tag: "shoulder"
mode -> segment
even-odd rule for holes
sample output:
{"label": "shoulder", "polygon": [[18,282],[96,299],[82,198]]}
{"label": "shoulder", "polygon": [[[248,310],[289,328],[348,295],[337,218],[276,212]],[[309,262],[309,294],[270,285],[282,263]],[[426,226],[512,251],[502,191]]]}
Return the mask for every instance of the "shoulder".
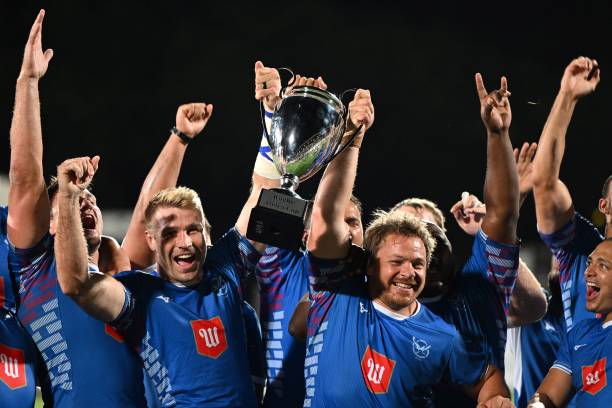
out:
{"label": "shoulder", "polygon": [[139,270],[132,270],[118,273],[113,277],[131,289],[134,287],[140,287],[159,286],[163,284],[162,279],[159,275],[154,274],[147,272]]}
{"label": "shoulder", "polygon": [[458,332],[454,326],[444,321],[443,319],[432,312],[423,304],[419,303],[419,309],[415,315],[409,319],[416,326],[422,327],[436,335],[441,336],[443,338],[450,339],[456,336]]}

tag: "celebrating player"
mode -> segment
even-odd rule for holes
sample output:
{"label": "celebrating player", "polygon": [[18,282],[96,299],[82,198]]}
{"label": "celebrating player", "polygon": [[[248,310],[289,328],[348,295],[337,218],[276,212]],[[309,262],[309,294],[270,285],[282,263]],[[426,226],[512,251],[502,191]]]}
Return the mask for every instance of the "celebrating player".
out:
{"label": "celebrating player", "polygon": [[[560,88],[540,138],[539,147],[534,160],[534,194],[536,209],[537,225],[542,238],[560,263],[560,281],[564,303],[565,322],[568,331],[582,319],[595,317],[584,307],[586,300],[586,290],[584,278],[587,257],[603,238],[594,226],[575,210],[573,201],[568,189],[558,177],[565,149],[565,137],[575,106],[579,99],[593,92],[600,81],[600,71],[596,61],[585,57],[581,57],[572,61],[566,68],[563,75]],[[605,182],[598,208],[606,219],[606,237],[612,237],[612,190],[610,186],[612,175]]]}
{"label": "celebrating player", "polygon": [[612,371],[612,359],[608,360],[612,353],[612,238],[607,238],[599,244],[587,259],[587,266],[584,272],[586,291],[586,308],[589,312],[601,314],[600,318],[585,318],[577,322],[564,338],[559,350],[556,361],[537,391],[546,407],[564,407],[575,393],[576,406],[597,408],[609,407],[612,400],[612,390],[606,376]]}
{"label": "celebrating player", "polygon": [[[145,407],[141,365],[135,353],[130,350],[114,329],[88,316],[61,292],[57,281],[54,251],[54,237],[58,223],[58,196],[52,188],[48,195],[43,177],[42,160],[43,150],[39,103],[38,81],[46,72],[53,50],[42,50],[42,25],[45,11],[41,11],[31,29],[16,89],[14,116],[10,133],[11,149],[8,226],[8,237],[12,245],[9,255],[10,266],[18,285],[21,301],[18,311],[19,319],[38,347],[48,370],[55,406]],[[90,256],[89,269],[97,271],[102,227],[102,218],[94,196],[87,191],[77,198],[79,224],[81,237],[87,236],[87,252]]]}

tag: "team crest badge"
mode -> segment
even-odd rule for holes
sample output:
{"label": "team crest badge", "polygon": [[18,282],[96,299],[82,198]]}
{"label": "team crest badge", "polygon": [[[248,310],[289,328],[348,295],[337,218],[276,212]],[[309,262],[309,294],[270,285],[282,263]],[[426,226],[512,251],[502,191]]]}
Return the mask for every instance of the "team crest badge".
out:
{"label": "team crest badge", "polygon": [[27,382],[25,370],[25,362],[24,351],[19,349],[13,348],[0,343],[0,380],[4,383],[11,389],[18,389],[26,386]]}
{"label": "team crest badge", "polygon": [[606,387],[607,383],[606,370],[606,357],[602,358],[603,359],[598,360],[592,365],[582,366],[582,377],[583,391],[593,396]]}
{"label": "team crest badge", "polygon": [[227,348],[227,341],[223,324],[219,316],[217,316],[209,320],[195,320],[190,322],[192,327],[198,353],[205,356],[213,358],[218,358]]}
{"label": "team crest badge", "polygon": [[421,339],[417,339],[417,338],[413,336],[412,339],[413,343],[413,347],[412,347],[414,355],[418,358],[420,359],[424,359],[428,357],[430,353],[431,345],[430,345],[425,341]]}
{"label": "team crest badge", "polygon": [[396,362],[379,353],[374,351],[368,346],[361,360],[361,371],[366,384],[370,392],[377,394],[382,394],[387,393]]}

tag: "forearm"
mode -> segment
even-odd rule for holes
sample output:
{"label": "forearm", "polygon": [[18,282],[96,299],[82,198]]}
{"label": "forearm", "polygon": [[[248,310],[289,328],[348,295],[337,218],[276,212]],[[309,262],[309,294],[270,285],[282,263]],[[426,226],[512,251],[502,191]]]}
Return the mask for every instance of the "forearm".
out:
{"label": "forearm", "polygon": [[516,327],[539,320],[546,314],[547,306],[547,301],[541,286],[527,265],[519,257],[519,266],[517,279],[512,294],[509,312],[507,317],[508,327]]}
{"label": "forearm", "polygon": [[488,132],[487,155],[487,167],[484,186],[484,199],[487,211],[483,224],[483,230],[495,240],[499,242],[515,244],[516,240],[516,224],[518,220],[518,202],[519,198],[518,177],[508,131],[501,133]]}
{"label": "forearm", "polygon": [[340,258],[346,256],[348,249],[348,236],[347,229],[344,219],[344,212],[350,200],[356,176],[359,148],[352,145],[329,164],[320,182],[315,199],[312,216],[312,224],[308,247],[317,258]]}
{"label": "forearm", "polygon": [[125,237],[122,243],[122,247],[127,253],[130,259],[132,266],[136,268],[145,268],[151,265],[154,261],[154,254],[149,248],[145,240],[146,221],[145,220],[145,211],[150,200],[155,194],[164,189],[176,186],[182,163],[187,147],[188,146],[176,136],[171,134],[148,174],[143,184]]}
{"label": "forearm", "polygon": [[538,145],[538,150],[535,157],[533,165],[533,175],[534,189],[554,189],[559,179],[560,168],[565,149],[565,140],[568,127],[571,120],[576,103],[575,99],[563,92],[559,92],[556,98],[550,113],[544,126]]}
{"label": "forearm", "polygon": [[21,248],[27,248],[36,244],[47,231],[49,227],[50,207],[43,174],[42,163],[42,141],[38,89],[38,80],[19,78],[17,82],[15,98],[15,105],[10,133],[11,154],[10,159],[10,178],[8,204],[11,209],[9,216],[8,230],[9,238],[14,245]]}
{"label": "forearm", "polygon": [[38,79],[21,78],[17,79],[15,98],[15,103],[10,133],[11,154],[10,167],[11,184],[16,185],[28,183],[38,183],[42,180],[44,185],[42,162],[43,153]]}
{"label": "forearm", "polygon": [[57,232],[55,242],[55,251],[57,274],[61,289],[66,294],[73,297],[78,297],[87,283],[88,277],[88,259],[87,246],[80,218],[79,203],[79,197],[58,193],[58,219]]}
{"label": "forearm", "polygon": [[477,395],[477,402],[482,403],[488,401],[493,398],[499,396],[509,398],[509,393],[504,381],[502,373],[494,365],[490,365]]}

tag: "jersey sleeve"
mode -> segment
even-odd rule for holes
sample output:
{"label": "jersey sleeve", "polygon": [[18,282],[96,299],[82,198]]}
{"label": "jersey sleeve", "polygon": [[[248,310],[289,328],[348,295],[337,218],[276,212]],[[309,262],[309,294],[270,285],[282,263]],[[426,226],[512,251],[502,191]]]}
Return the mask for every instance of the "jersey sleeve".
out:
{"label": "jersey sleeve", "polygon": [[353,245],[348,256],[344,259],[336,260],[326,260],[317,258],[308,251],[307,255],[309,283],[310,292],[333,291],[340,287],[347,279],[357,276],[364,276],[366,263],[365,253],[362,248]]}
{"label": "jersey sleeve", "polygon": [[550,234],[544,234],[540,232],[541,238],[556,258],[560,265],[560,271],[569,271],[571,265],[576,257],[580,255],[588,256],[603,239],[602,236],[592,223],[577,212],[574,216],[567,224],[557,231]]}
{"label": "jersey sleeve", "polygon": [[477,383],[486,373],[489,362],[482,348],[478,347],[472,347],[468,349],[461,335],[454,329],[453,334],[451,339],[450,352],[448,363],[445,374],[445,379],[452,384],[467,385],[472,385]]}
{"label": "jersey sleeve", "polygon": [[53,237],[47,233],[34,247],[24,249],[20,249],[9,243],[10,248],[8,257],[9,267],[14,274],[20,287],[28,284],[34,281],[39,272],[48,268],[54,260],[53,241]]}
{"label": "jersey sleeve", "polygon": [[261,257],[261,255],[249,241],[245,237],[240,234],[236,228],[232,228],[210,248],[207,255],[206,264],[217,268],[221,268],[232,281],[240,288],[240,281],[255,271],[256,266]]}
{"label": "jersey sleeve", "polygon": [[519,244],[512,245],[500,243],[491,239],[481,230],[479,230],[474,241],[471,255],[461,271],[462,274],[473,274],[480,275],[492,283],[499,297],[506,315],[508,313],[512,291],[517,278],[519,261]]}
{"label": "jersey sleeve", "polygon": [[556,360],[555,361],[551,368],[556,368],[561,370],[571,376],[572,375],[571,360],[571,346],[570,344],[574,330],[570,330],[570,332],[564,333],[560,333],[562,340],[557,352]]}

